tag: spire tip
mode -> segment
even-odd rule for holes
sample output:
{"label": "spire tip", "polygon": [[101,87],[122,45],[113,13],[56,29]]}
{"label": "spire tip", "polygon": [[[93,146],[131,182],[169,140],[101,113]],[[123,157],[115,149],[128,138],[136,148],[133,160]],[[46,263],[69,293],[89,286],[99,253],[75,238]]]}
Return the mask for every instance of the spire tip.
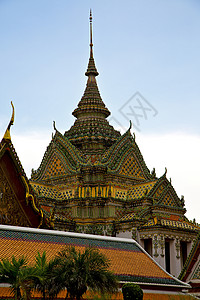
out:
{"label": "spire tip", "polygon": [[90,8],[90,15],[89,19],[90,23],[90,42],[91,52],[92,50],[93,45],[92,40],[92,11]]}
{"label": "spire tip", "polygon": [[88,67],[86,72],[85,75],[88,76],[92,74],[94,76],[98,76],[99,73],[97,71],[94,60],[93,55],[93,49],[92,32],[92,11],[90,8],[90,15],[89,19],[90,25],[90,55]]}

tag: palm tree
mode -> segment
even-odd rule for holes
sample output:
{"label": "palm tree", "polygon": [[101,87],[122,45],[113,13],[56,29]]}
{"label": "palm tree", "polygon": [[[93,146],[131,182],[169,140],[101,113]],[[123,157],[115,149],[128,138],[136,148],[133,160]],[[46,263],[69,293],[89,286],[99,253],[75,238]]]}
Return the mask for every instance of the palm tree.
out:
{"label": "palm tree", "polygon": [[19,287],[21,288],[23,297],[24,300],[27,300],[31,299],[31,292],[34,288],[34,283],[37,278],[37,281],[39,277],[37,273],[37,270],[33,267],[32,267],[27,266],[23,268],[22,267],[19,273],[18,279],[19,283]]}
{"label": "palm tree", "polygon": [[23,257],[17,259],[13,256],[10,262],[8,259],[3,259],[0,263],[0,282],[2,283],[6,283],[10,284],[11,289],[14,294],[15,299],[21,299],[22,295],[21,294],[21,289],[22,291],[24,300],[25,299],[30,299],[31,290],[32,290],[34,285],[33,284],[34,278],[37,276],[34,268],[30,267],[27,266],[27,260]]}
{"label": "palm tree", "polygon": [[48,264],[46,258],[46,254],[47,253],[43,252],[42,257],[39,252],[38,253],[35,259],[35,268],[37,271],[38,275],[40,275],[40,278],[36,279],[35,284],[36,289],[41,292],[44,300],[45,300],[46,296],[46,286],[47,276]]}
{"label": "palm tree", "polygon": [[68,292],[73,299],[80,300],[81,296],[86,292],[88,288],[94,291],[102,293],[111,293],[116,292],[118,284],[116,278],[112,272],[108,270],[109,262],[107,258],[97,249],[91,248],[86,248],[82,253],[79,249],[78,252],[74,247],[70,247],[58,253],[57,258],[58,260],[57,275],[65,288],[66,287]]}
{"label": "palm tree", "polygon": [[57,271],[58,263],[56,258],[53,259],[48,262],[47,261],[46,252],[43,252],[42,256],[38,251],[38,253],[35,260],[35,268],[37,272],[38,276],[35,281],[35,288],[42,293],[43,300],[45,300],[47,297],[48,294],[48,298],[53,300],[57,295],[59,292],[63,287],[57,275]]}

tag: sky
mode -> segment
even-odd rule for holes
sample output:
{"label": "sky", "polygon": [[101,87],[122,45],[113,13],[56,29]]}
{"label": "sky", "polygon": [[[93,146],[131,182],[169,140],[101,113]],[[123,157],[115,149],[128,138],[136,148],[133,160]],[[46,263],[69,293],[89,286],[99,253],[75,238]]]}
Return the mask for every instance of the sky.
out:
{"label": "sky", "polygon": [[95,62],[99,73],[97,80],[102,99],[111,112],[109,122],[123,133],[129,126],[129,120],[133,121],[132,130],[147,166],[151,171],[155,166],[157,177],[162,176],[167,167],[167,178],[171,179],[178,196],[184,195],[187,211],[186,215],[190,220],[194,218],[200,223],[200,196],[199,191],[200,173],[200,122],[199,118],[200,106],[200,34],[200,0],[127,0],[121,1],[73,0],[0,0],[0,135],[3,136],[11,116],[11,99],[15,107],[15,123],[11,130],[12,141],[29,178],[32,168],[37,169],[51,138],[54,120],[58,130],[63,133],[70,128],[74,121],[72,114],[83,94],[87,79],[84,74],[87,68],[89,53],[89,9],[93,11],[93,38]]}

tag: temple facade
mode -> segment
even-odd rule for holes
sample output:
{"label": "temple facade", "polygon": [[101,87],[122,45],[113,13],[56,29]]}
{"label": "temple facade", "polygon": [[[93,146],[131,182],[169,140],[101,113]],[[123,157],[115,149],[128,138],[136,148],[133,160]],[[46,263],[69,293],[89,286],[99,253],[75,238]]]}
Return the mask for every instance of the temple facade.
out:
{"label": "temple facade", "polygon": [[[18,225],[37,227],[36,225],[57,230],[134,239],[164,268],[173,275],[178,276],[185,262],[200,229],[197,225],[189,221],[185,216],[186,210],[183,197],[179,198],[170,180],[166,177],[167,171],[160,177],[156,176],[155,170],[150,171],[146,165],[135,139],[131,132],[131,122],[128,130],[122,135],[109,124],[107,118],[110,114],[99,93],[96,79],[98,72],[96,68],[93,54],[92,31],[92,18],[90,14],[90,56],[86,73],[87,79],[86,87],[82,97],[72,114],[75,118],[75,122],[70,129],[63,134],[59,132],[54,124],[54,133],[38,169],[32,171],[31,179],[29,180],[24,176],[19,179],[22,186],[24,196],[20,196],[18,200],[31,206],[30,211],[25,212],[24,219],[37,215],[37,221],[35,225],[18,222]],[[4,187],[5,181],[12,191],[13,184],[9,177],[10,171],[5,164],[5,149],[12,148],[9,153],[13,151],[14,147],[8,134],[10,125],[0,145],[0,196],[2,193],[1,204],[6,193]],[[11,155],[15,172],[21,174],[19,166],[20,162],[16,155]],[[8,223],[5,218],[2,224]]]}

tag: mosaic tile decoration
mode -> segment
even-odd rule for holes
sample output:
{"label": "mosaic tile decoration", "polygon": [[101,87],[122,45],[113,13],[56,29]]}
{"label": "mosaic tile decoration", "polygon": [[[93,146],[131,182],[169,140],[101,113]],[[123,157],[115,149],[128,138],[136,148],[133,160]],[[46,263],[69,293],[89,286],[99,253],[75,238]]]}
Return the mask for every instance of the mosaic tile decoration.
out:
{"label": "mosaic tile decoration", "polygon": [[70,189],[61,189],[58,187],[54,186],[50,186],[42,184],[38,184],[34,182],[30,182],[31,185],[35,193],[40,197],[55,199],[60,200],[65,200],[69,199],[73,197],[74,193],[75,192]]}
{"label": "mosaic tile decoration", "polygon": [[131,220],[135,218],[138,218],[137,214],[133,212],[134,213],[127,214],[120,218],[120,221],[124,221]]}
{"label": "mosaic tile decoration", "polygon": [[132,189],[128,191],[128,196],[130,199],[139,198],[143,197],[144,195],[149,193],[156,183],[156,181],[151,181],[153,182],[143,183],[145,184],[140,184],[133,186],[133,188]]}
{"label": "mosaic tile decoration", "polygon": [[184,222],[169,220],[162,219],[161,222],[162,225],[166,226],[170,226],[178,228],[190,229],[194,230],[198,230],[197,226],[193,225],[192,223],[188,223],[183,221]]}
{"label": "mosaic tile decoration", "polygon": [[199,280],[200,278],[200,261],[199,261],[196,266],[191,277],[191,280]]}

